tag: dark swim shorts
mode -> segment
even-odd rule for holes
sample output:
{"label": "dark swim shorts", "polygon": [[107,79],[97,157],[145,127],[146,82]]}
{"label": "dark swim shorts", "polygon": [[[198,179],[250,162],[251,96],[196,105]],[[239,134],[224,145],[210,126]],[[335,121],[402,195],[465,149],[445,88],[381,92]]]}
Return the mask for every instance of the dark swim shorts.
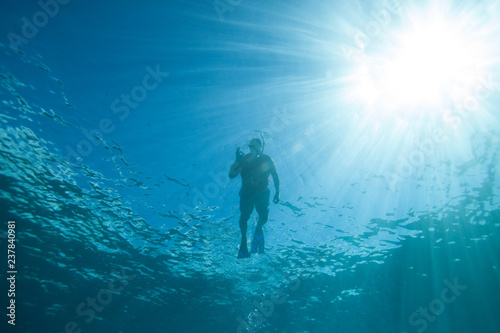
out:
{"label": "dark swim shorts", "polygon": [[250,216],[255,206],[255,209],[259,215],[259,219],[263,221],[267,221],[269,212],[270,189],[268,187],[265,191],[256,193],[252,193],[247,191],[241,190],[239,194],[240,196],[240,210],[242,216]]}

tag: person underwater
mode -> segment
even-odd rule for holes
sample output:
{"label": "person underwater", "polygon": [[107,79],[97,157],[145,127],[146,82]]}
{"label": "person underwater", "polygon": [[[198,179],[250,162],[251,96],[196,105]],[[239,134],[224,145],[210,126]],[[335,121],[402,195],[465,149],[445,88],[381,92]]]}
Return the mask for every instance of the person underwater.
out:
{"label": "person underwater", "polygon": [[239,194],[240,198],[240,211],[241,213],[239,223],[242,237],[238,255],[238,258],[245,258],[250,257],[247,245],[247,227],[248,221],[253,211],[254,207],[258,215],[258,221],[252,242],[251,253],[264,253],[264,236],[262,228],[268,219],[269,213],[270,192],[269,185],[271,174],[275,187],[275,194],[272,202],[276,204],[280,202],[279,179],[274,162],[271,157],[263,153],[263,142],[258,138],[254,138],[249,142],[250,153],[246,154],[240,151],[240,146],[236,151],[236,159],[229,171],[229,177],[232,179],[241,174],[242,184]]}

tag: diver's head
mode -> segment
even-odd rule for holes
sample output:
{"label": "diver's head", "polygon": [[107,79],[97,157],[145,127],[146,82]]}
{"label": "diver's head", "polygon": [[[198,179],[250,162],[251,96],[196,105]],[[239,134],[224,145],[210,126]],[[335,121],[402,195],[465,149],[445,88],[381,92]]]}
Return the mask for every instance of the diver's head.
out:
{"label": "diver's head", "polygon": [[254,156],[258,156],[258,155],[262,154],[262,148],[263,148],[261,140],[257,138],[253,138],[250,142],[249,146],[251,154]]}

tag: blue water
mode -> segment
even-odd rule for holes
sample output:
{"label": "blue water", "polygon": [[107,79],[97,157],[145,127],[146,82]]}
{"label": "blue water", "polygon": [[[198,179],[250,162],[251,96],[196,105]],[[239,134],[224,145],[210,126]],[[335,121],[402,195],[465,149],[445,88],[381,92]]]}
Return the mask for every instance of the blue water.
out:
{"label": "blue water", "polygon": [[[8,0],[1,3],[0,78],[0,214],[2,320],[6,332],[420,332],[500,332],[500,291],[500,166],[500,83],[499,51],[500,7],[496,1],[413,2],[385,1],[272,1],[250,0],[192,1],[49,1]],[[472,79],[468,92],[458,103],[447,85],[439,105],[426,105],[419,100],[403,106],[397,93],[375,103],[361,101],[355,83],[366,69],[390,59],[398,36],[436,6],[487,50],[480,62],[467,65]],[[240,240],[238,198],[241,179],[229,180],[228,171],[239,145],[246,152],[248,142],[262,132],[266,140],[265,152],[273,158],[281,181],[281,203],[270,206],[270,218],[265,227],[266,252],[244,260],[236,259]],[[16,325],[8,324],[7,270],[8,221],[16,221]],[[249,222],[248,237],[252,237],[257,216],[254,212]],[[465,102],[478,102],[467,110]]]}

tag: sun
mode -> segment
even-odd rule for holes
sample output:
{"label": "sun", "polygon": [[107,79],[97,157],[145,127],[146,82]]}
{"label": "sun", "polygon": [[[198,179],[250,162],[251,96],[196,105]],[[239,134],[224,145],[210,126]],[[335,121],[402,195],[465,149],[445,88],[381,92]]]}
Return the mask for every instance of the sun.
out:
{"label": "sun", "polygon": [[484,47],[480,44],[480,40],[475,40],[469,24],[464,20],[433,14],[429,18],[413,19],[406,28],[392,34],[392,43],[386,43],[377,54],[365,54],[364,60],[359,63],[351,79],[352,84],[349,88],[357,101],[363,101],[369,108],[377,108],[378,112],[399,113],[417,112],[426,113],[441,109],[448,103],[452,102],[458,93],[466,91],[476,83],[479,71],[484,63]]}
{"label": "sun", "polygon": [[446,98],[449,89],[453,87],[470,84],[474,79],[471,75],[475,57],[473,50],[458,29],[443,22],[435,22],[421,27],[417,27],[410,33],[402,35],[399,47],[394,51],[394,58],[384,69],[384,76],[378,79],[382,89],[386,89],[395,95],[396,99],[402,102],[433,104],[442,102],[442,98]]}

